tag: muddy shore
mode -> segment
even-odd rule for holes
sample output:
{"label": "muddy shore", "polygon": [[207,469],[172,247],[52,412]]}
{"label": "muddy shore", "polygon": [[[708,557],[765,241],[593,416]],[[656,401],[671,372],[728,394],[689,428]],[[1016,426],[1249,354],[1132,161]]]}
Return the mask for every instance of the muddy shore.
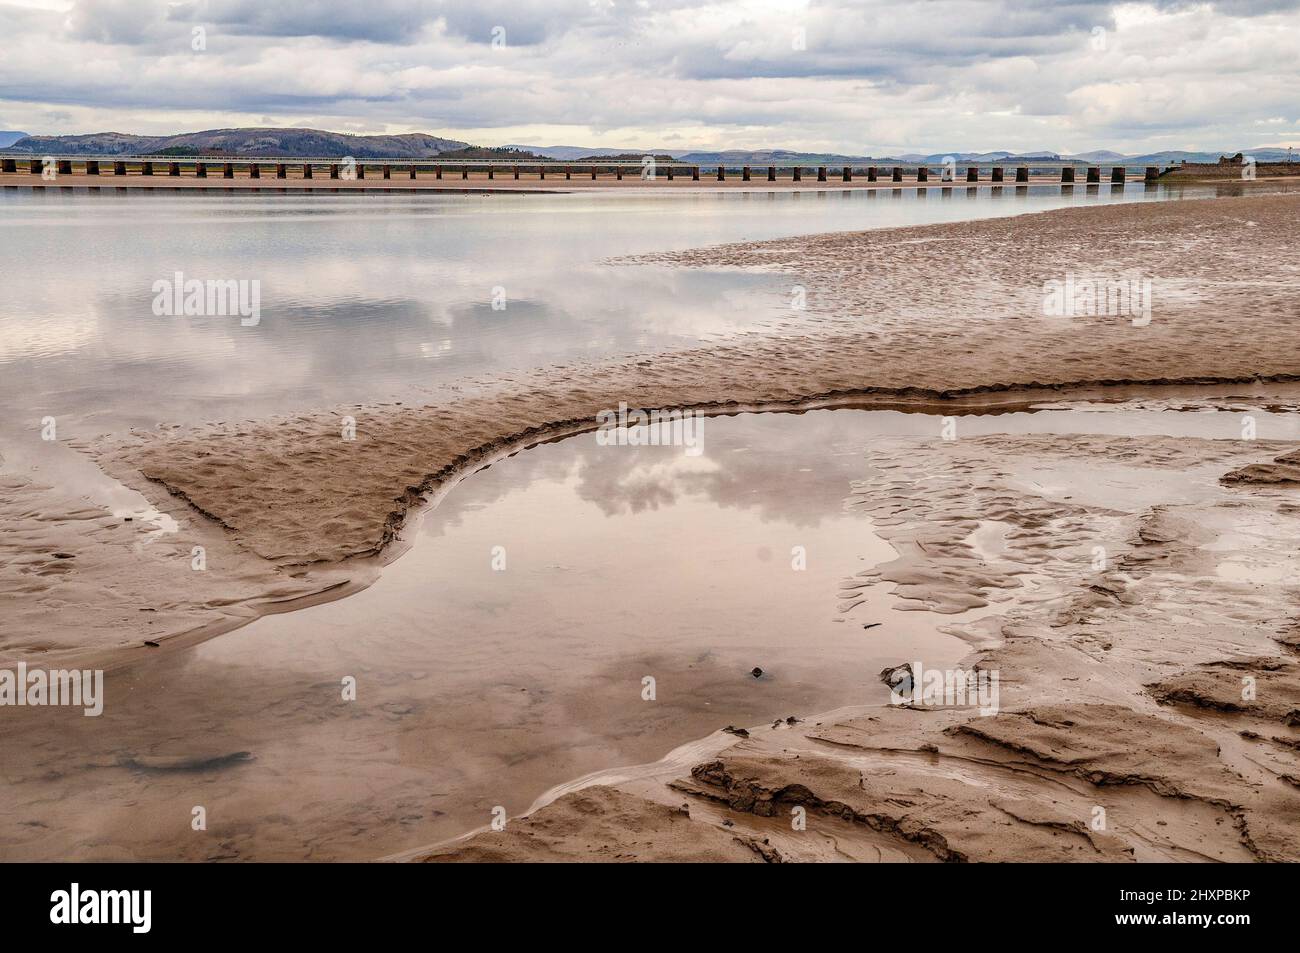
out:
{"label": "muddy shore", "polygon": [[[1001,711],[985,718],[964,710],[897,708],[779,725],[727,738],[713,757],[623,782],[567,791],[523,821],[429,853],[438,859],[813,859],[1294,860],[1300,858],[1295,576],[1287,543],[1297,537],[1293,447],[1264,441],[1078,440],[1019,435],[902,446],[851,499],[890,533],[899,561],[872,570],[927,608],[999,596],[997,621],[972,634],[972,668],[1003,673]],[[756,268],[788,274],[808,304],[794,331],[595,366],[551,367],[426,407],[355,407],[247,423],[111,437],[86,448],[107,471],[177,518],[182,530],[163,546],[140,547],[137,527],[57,501],[57,490],[12,483],[6,505],[24,530],[0,569],[0,590],[24,600],[1,649],[7,658],[128,658],[142,640],[131,611],[150,613],[150,640],[165,648],[214,633],[213,609],[228,627],[273,607],[340,594],[376,572],[409,511],[484,461],[528,441],[590,428],[598,413],[614,405],[727,409],[841,400],[941,405],[967,396],[995,400],[1123,385],[1200,385],[1300,380],[1300,333],[1293,318],[1300,285],[1300,197],[1258,197],[1075,209],[980,222],[738,244],[621,262]],[[1071,274],[1121,276],[1152,282],[1150,321],[1112,315],[1045,317],[1042,286]],[[198,585],[179,582],[178,564],[200,543],[218,554]],[[1079,501],[1093,470],[1101,481],[1160,490]],[[986,522],[1002,524],[997,548],[976,551],[969,538]],[[817,838],[793,837],[787,817],[795,806],[805,809]],[[129,579],[134,594],[105,615],[102,592]],[[1097,545],[1108,554],[1103,569],[1092,569]],[[1254,698],[1241,699],[1243,678],[1253,679]],[[1241,578],[1219,567],[1248,564]]]}

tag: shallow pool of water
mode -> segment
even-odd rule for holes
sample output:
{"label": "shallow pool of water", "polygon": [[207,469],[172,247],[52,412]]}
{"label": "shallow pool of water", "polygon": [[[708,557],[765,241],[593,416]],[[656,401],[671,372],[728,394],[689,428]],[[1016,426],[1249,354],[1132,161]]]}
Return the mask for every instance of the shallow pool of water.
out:
{"label": "shallow pool of water", "polygon": [[[864,515],[843,503],[871,466],[873,442],[889,436],[941,439],[942,418],[921,413],[839,410],[710,418],[703,424],[704,452],[693,457],[679,447],[607,447],[590,434],[530,448],[469,477],[404,532],[410,547],[371,587],[347,599],[255,622],[202,645],[163,653],[108,676],[106,711],[98,719],[61,709],[10,709],[1,726],[0,855],[6,858],[365,859],[444,839],[487,822],[496,806],[518,813],[549,787],[593,771],[654,760],[676,746],[729,725],[745,726],[888,699],[880,669],[917,658],[936,668],[955,665],[969,647],[941,630],[992,608],[955,616],[900,610],[887,585],[868,586],[850,609],[841,584],[894,554]],[[1071,405],[1070,409],[961,416],[959,433],[1036,432],[1240,436],[1242,408],[1251,409],[1261,439],[1300,439],[1300,421],[1285,409],[1261,410],[1247,400],[1220,404]],[[975,550],[997,553],[997,534],[976,532]],[[194,807],[206,809],[207,830],[190,829]],[[355,680],[355,701],[343,697],[348,679]]]}

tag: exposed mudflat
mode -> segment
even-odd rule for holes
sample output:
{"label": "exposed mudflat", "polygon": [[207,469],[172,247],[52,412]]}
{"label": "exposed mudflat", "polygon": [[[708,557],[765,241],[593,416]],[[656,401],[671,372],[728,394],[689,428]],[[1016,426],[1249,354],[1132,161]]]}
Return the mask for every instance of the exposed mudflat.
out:
{"label": "exposed mudflat", "polygon": [[[741,336],[727,343],[592,365],[561,366],[499,379],[424,406],[361,406],[255,421],[110,437],[93,448],[102,467],[187,525],[201,513],[247,556],[238,568],[227,562],[208,571],[263,576],[265,593],[284,590],[285,574],[383,551],[413,507],[475,465],[532,439],[592,428],[597,413],[615,406],[731,408],[827,398],[931,402],[961,394],[1065,387],[1091,383],[1286,380],[1300,378],[1300,327],[1294,319],[1300,259],[1293,237],[1300,220],[1300,196],[1277,195],[1071,209],[988,221],[806,237],[654,256],[652,260],[692,266],[759,267],[784,271],[808,293],[798,332]],[[1127,317],[1044,318],[1042,283],[1070,273],[1151,277],[1153,308],[1151,324],[1138,327]],[[22,620],[6,639],[7,653],[43,641],[73,646],[90,615],[67,603]],[[193,594],[181,594],[153,622],[161,637],[192,630]],[[338,581],[307,576],[288,585],[317,592]],[[139,578],[167,576],[146,559]],[[355,439],[343,439],[348,416],[355,421]]]}
{"label": "exposed mudflat", "polygon": [[[896,582],[895,592],[930,610],[992,604],[997,612],[962,628],[979,649],[963,665],[1000,676],[999,711],[986,715],[969,706],[903,705],[749,729],[746,738],[719,734],[716,756],[592,778],[665,805],[683,796],[696,826],[764,844],[764,860],[826,860],[828,842],[839,859],[907,860],[906,848],[938,861],[1294,861],[1300,858],[1300,669],[1295,657],[1300,499],[1272,488],[1227,488],[1218,481],[1242,459],[1277,446],[1164,437],[999,435],[934,442],[907,441],[872,453],[873,478],[861,482],[848,505],[865,508],[901,556],[861,574]],[[502,841],[521,858],[543,856],[525,837],[490,831],[431,852],[437,859],[472,859]],[[567,804],[542,806],[527,822],[540,826]],[[791,828],[795,810],[804,811],[805,830]],[[769,819],[756,829],[742,815]],[[882,837],[896,850],[881,853]]]}

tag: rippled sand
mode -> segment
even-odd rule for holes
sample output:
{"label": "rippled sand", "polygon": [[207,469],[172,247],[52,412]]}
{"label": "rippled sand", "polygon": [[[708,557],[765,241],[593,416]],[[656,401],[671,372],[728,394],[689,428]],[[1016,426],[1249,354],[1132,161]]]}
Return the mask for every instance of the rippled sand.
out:
{"label": "rippled sand", "polygon": [[[881,518],[901,557],[872,571],[927,608],[994,602],[1004,611],[969,635],[980,667],[1004,673],[1000,714],[900,709],[774,726],[714,745],[716,757],[644,771],[609,798],[573,789],[509,832],[443,849],[439,856],[479,858],[489,846],[513,857],[592,856],[578,842],[600,825],[636,841],[637,824],[608,824],[609,811],[647,811],[646,830],[673,830],[727,857],[732,827],[754,859],[1300,859],[1294,592],[1294,549],[1300,505],[1288,483],[1294,447],[1263,442],[1018,436],[899,447],[852,501]],[[1072,209],[989,221],[733,245],[640,259],[683,266],[760,268],[789,274],[793,301],[805,290],[808,308],[785,331],[647,358],[551,368],[473,389],[434,405],[355,407],[275,419],[107,439],[93,449],[104,468],[183,521],[176,550],[216,532],[231,558],[209,569],[208,583],[231,596],[170,590],[159,553],[142,552],[132,571],[138,586],[162,595],[155,640],[195,630],[195,609],[257,613],[256,600],[361,584],[412,508],[476,465],[527,441],[591,428],[597,413],[614,406],[733,408],[826,399],[944,404],[964,395],[1026,394],[1096,385],[1281,381],[1299,380],[1300,197],[1255,197]],[[21,657],[40,639],[67,652],[107,649],[121,640],[120,627],[85,628],[101,610],[89,568],[78,600],[9,563],[0,572],[0,591],[28,601],[3,650]],[[1124,316],[1045,318],[1042,284],[1073,272],[1152,281],[1151,323],[1139,326]],[[124,544],[110,533],[63,534],[79,566],[108,566]],[[838,835],[792,839],[785,816],[803,806]],[[648,804],[689,800],[686,820],[716,829],[706,837]],[[1090,569],[1096,545],[1110,554],[1104,571]],[[1244,705],[1240,685],[1248,676],[1260,693]]]}

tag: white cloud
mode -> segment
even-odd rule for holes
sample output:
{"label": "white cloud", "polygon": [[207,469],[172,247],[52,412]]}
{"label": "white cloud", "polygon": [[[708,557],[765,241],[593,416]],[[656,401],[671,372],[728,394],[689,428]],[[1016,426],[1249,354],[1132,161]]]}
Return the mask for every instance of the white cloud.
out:
{"label": "white cloud", "polygon": [[[935,0],[921,6],[856,0],[434,0],[282,0],[66,0],[62,3],[0,2],[0,126],[42,133],[116,131],[155,133],[277,122],[376,132],[426,131],[487,144],[534,141],[635,147],[780,147],[874,153],[903,150],[1220,148],[1255,145],[1262,128],[1284,136],[1300,81],[1300,12],[1283,0],[1124,4]],[[190,49],[195,25],[207,30],[206,51]],[[496,27],[504,28],[505,48],[490,44]],[[805,32],[806,49],[791,41],[796,26]]]}

